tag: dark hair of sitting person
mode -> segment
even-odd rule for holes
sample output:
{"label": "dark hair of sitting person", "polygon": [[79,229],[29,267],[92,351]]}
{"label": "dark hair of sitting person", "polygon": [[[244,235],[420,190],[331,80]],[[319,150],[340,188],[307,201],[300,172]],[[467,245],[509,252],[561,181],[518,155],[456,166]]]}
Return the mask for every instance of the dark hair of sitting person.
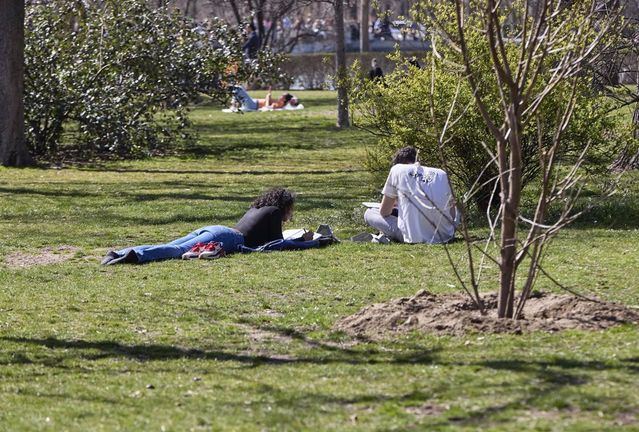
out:
{"label": "dark hair of sitting person", "polygon": [[293,206],[296,198],[295,193],[284,188],[280,187],[275,187],[265,192],[255,199],[251,207],[258,208],[269,206],[274,206],[279,208],[283,216],[287,212],[285,211]]}
{"label": "dark hair of sitting person", "polygon": [[407,146],[400,149],[396,152],[392,160],[391,166],[398,164],[412,164],[416,162],[417,158],[417,149],[411,146]]}

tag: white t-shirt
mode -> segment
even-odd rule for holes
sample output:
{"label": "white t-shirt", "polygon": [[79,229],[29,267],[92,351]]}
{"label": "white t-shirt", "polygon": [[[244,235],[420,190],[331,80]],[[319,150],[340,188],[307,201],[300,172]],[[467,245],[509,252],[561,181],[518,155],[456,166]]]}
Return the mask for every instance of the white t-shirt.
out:
{"label": "white t-shirt", "polygon": [[454,213],[451,217],[451,209],[454,205],[454,201],[446,173],[441,169],[426,167],[416,164],[398,164],[392,167],[382,192],[387,197],[397,199],[398,213],[398,228],[402,232],[405,243],[439,243],[446,242],[453,238],[455,229]]}

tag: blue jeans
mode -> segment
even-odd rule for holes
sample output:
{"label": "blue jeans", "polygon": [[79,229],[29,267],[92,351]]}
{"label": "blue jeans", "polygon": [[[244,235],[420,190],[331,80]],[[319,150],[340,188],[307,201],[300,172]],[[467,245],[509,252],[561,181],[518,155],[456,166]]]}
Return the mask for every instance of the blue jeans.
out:
{"label": "blue jeans", "polygon": [[237,252],[244,243],[244,237],[239,231],[220,225],[202,227],[183,237],[166,244],[158,245],[146,245],[131,247],[114,252],[119,256],[124,256],[132,250],[135,252],[139,263],[144,263],[159,260],[181,258],[182,255],[189,250],[197,243],[207,243],[212,241],[221,242],[226,253],[232,253]]}
{"label": "blue jeans", "polygon": [[233,95],[242,105],[242,110],[247,111],[257,111],[259,107],[257,101],[251,98],[243,87],[239,86],[233,86]]}

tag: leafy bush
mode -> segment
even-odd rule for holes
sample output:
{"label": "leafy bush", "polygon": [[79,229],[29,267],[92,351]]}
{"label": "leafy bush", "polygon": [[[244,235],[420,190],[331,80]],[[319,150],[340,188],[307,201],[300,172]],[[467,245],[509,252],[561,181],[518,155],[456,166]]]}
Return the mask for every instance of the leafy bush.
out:
{"label": "leafy bush", "polygon": [[[416,68],[406,61],[394,71],[386,76],[384,81],[372,82],[365,78],[358,66],[352,67],[351,82],[354,121],[356,125],[372,132],[379,140],[369,149],[368,166],[376,175],[376,181],[381,182],[387,173],[391,155],[400,147],[411,145],[419,149],[420,159],[424,165],[441,166],[444,160],[458,191],[473,191],[471,199],[482,211],[488,207],[496,185],[497,167],[491,163],[490,153],[496,154],[495,143],[474,103],[474,97],[464,76],[457,53],[438,40],[437,53],[429,52],[420,61],[424,68]],[[591,89],[589,77],[584,76],[577,79],[576,87],[577,101],[572,118],[563,133],[560,159],[567,163],[577,157],[589,142],[588,165],[589,169],[605,169],[624,140],[627,129],[622,127],[618,116],[608,115],[613,108],[612,100],[594,95]],[[572,90],[567,81],[556,88],[545,101],[537,117],[538,123],[526,125],[523,147],[524,182],[528,183],[536,177],[542,168],[538,160],[539,146],[546,148],[551,144],[553,132]],[[480,77],[478,81],[494,121],[501,125],[497,86],[490,64],[489,54],[477,40],[469,39],[468,44],[473,53],[473,63]],[[448,118],[450,122],[444,140],[439,142]],[[401,64],[400,54],[396,53],[393,57]],[[491,202],[496,205],[500,201],[496,198]],[[544,75],[552,73],[550,66]]]}
{"label": "leafy bush", "polygon": [[200,25],[164,7],[150,8],[144,0],[101,2],[101,6],[90,6],[71,0],[54,0],[28,6],[26,20],[26,53],[25,101],[28,144],[32,153],[39,156],[55,154],[59,150],[63,134],[82,151],[102,156],[128,156],[148,153],[166,145],[190,140],[187,104],[197,101],[201,92],[224,102],[228,99],[227,83],[254,80],[258,71],[261,77],[276,76],[278,59],[269,53],[262,51],[257,61],[245,62],[240,49],[244,38],[239,31],[218,20]]}

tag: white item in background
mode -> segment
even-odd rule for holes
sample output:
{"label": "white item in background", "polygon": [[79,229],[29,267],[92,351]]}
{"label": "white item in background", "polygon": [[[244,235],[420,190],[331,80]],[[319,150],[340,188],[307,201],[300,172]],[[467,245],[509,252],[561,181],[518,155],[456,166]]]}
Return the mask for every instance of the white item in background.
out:
{"label": "white item in background", "polygon": [[[288,104],[281,108],[277,109],[270,107],[263,107],[256,111],[264,112],[268,111],[272,111],[293,110],[300,110],[304,109],[304,104],[299,104],[295,106]],[[254,110],[244,110],[240,108],[224,108],[221,112],[228,113],[236,113],[241,111],[244,112],[254,112]]]}

